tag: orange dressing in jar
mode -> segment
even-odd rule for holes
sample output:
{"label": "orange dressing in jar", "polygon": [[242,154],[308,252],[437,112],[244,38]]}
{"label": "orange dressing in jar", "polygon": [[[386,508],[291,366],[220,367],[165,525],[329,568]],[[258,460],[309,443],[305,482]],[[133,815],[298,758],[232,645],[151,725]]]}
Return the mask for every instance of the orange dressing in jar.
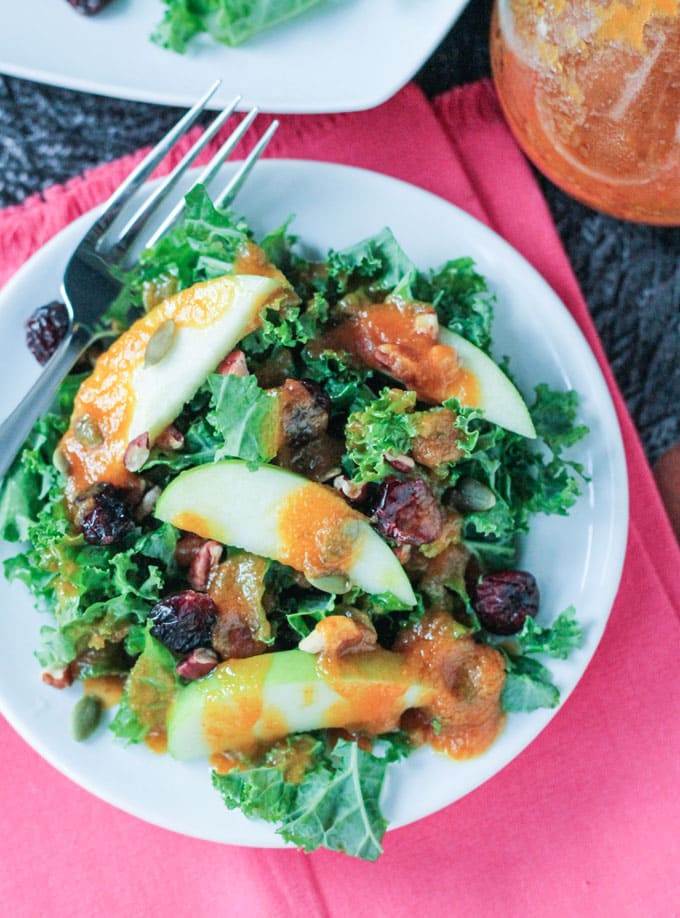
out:
{"label": "orange dressing in jar", "polygon": [[491,53],[494,80],[506,118],[523,149],[541,171],[571,195],[592,206],[622,218],[664,225],[680,225],[680,1],[672,0],[497,0],[492,20]]}

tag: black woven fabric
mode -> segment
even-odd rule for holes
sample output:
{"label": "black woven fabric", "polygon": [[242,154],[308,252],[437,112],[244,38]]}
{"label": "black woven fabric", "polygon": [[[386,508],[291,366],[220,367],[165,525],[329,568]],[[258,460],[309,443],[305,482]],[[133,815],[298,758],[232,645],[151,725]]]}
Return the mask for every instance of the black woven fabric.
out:
{"label": "black woven fabric", "polygon": [[[666,230],[622,222],[595,212],[569,198],[545,179],[539,179],[617,378],[651,461],[680,438],[680,229]],[[155,140],[177,119],[177,110],[83,94],[0,76],[0,207],[20,202],[29,195],[66,180],[88,168],[123,155]],[[489,74],[487,42],[490,0],[472,0],[458,23],[416,78],[428,96]]]}

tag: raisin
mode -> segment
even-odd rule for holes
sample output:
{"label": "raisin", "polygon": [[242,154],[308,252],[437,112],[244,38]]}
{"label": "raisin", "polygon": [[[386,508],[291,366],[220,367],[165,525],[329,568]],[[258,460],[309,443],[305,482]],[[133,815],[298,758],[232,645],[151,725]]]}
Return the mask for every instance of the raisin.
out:
{"label": "raisin", "polygon": [[317,438],[327,430],[330,410],[330,399],[321,387],[309,380],[287,379],[279,391],[279,398],[281,409],[281,419],[283,439],[288,447],[297,448]]}
{"label": "raisin", "polygon": [[69,325],[69,316],[64,303],[53,301],[34,311],[25,324],[27,346],[38,362],[42,365],[46,364],[65,336]]}
{"label": "raisin", "polygon": [[83,14],[88,15],[92,15],[101,11],[107,4],[110,0],[66,0],[74,9]]}
{"label": "raisin", "polygon": [[400,544],[423,545],[434,541],[441,535],[443,523],[441,510],[432,492],[426,482],[419,478],[401,480],[395,476],[389,476],[381,482],[375,517],[379,532]]}
{"label": "raisin", "polygon": [[198,647],[210,647],[212,630],[217,620],[218,612],[216,605],[207,594],[188,590],[159,600],[148,615],[152,624],[150,633],[168,648],[180,654],[186,654]]}
{"label": "raisin", "polygon": [[535,578],[529,572],[512,570],[487,574],[481,577],[473,589],[472,604],[482,626],[487,630],[495,634],[508,635],[520,632],[528,615],[535,618],[539,607],[539,592]]}
{"label": "raisin", "polygon": [[331,405],[331,399],[321,385],[311,379],[303,378],[300,381],[307,391],[312,397],[318,409],[330,415]]}
{"label": "raisin", "polygon": [[107,483],[97,483],[77,496],[74,506],[74,522],[81,529],[86,542],[96,545],[109,545],[117,542],[134,529],[135,523],[123,490]]}

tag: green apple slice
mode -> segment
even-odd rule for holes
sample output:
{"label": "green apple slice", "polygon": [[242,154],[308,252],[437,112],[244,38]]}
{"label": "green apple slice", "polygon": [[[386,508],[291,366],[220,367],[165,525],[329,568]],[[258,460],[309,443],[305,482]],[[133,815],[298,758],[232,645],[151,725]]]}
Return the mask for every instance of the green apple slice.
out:
{"label": "green apple slice", "polygon": [[189,317],[183,318],[181,309],[165,310],[175,325],[175,332],[168,351],[158,362],[148,365],[148,361],[139,363],[132,372],[131,387],[134,398],[134,408],[128,434],[129,441],[148,431],[151,443],[177,417],[183,407],[222,359],[257,323],[258,316],[267,302],[283,289],[280,280],[256,275],[228,275],[190,288],[193,314],[203,309],[210,312],[211,321],[196,323]]}
{"label": "green apple slice", "polygon": [[371,527],[367,519],[352,508],[331,488],[274,466],[262,465],[254,469],[246,462],[234,459],[188,469],[173,480],[159,498],[155,511],[158,518],[177,527],[288,565],[321,583],[320,578],[343,574],[353,584],[372,594],[387,594],[406,608],[417,602],[407,575],[389,547]]}
{"label": "green apple slice", "polygon": [[[269,304],[295,295],[281,279],[255,275],[228,275],[209,281],[195,284],[160,303],[139,319],[100,356],[91,375],[82,383],[75,400],[71,424],[61,443],[61,451],[68,467],[71,483],[76,492],[100,480],[121,485],[129,484],[131,474],[139,469],[156,439],[174,420],[207,377],[240,340],[259,325],[261,312]],[[127,450],[140,444],[134,464]]]}
{"label": "green apple slice", "polygon": [[536,438],[536,432],[526,404],[522,396],[514,385],[495,362],[482,350],[461,336],[445,328],[440,327],[438,336],[441,343],[451,347],[456,351],[463,369],[472,373],[476,378],[479,389],[479,403],[473,407],[479,408],[486,419],[506,429],[531,439]]}
{"label": "green apple slice", "polygon": [[223,662],[205,677],[179,689],[169,710],[167,722],[168,752],[177,759],[186,760],[226,751],[248,751],[257,743],[272,742],[289,734],[334,727],[382,733],[397,728],[400,715],[408,708],[426,706],[435,694],[432,687],[416,683],[401,655],[380,649],[368,653],[355,655],[328,671],[313,654],[292,650]]}

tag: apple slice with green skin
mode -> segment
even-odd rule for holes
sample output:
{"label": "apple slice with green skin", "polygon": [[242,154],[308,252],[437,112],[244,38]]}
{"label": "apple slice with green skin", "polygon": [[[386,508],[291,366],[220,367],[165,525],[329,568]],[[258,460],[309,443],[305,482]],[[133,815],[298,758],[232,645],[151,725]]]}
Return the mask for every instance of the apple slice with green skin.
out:
{"label": "apple slice with green skin", "polygon": [[323,578],[344,575],[351,583],[372,594],[388,594],[396,600],[395,607],[410,607],[417,602],[407,575],[389,547],[371,527],[367,519],[352,508],[331,488],[274,466],[262,465],[254,469],[245,461],[234,459],[192,468],[182,473],[170,483],[159,498],[155,511],[158,518],[179,528],[286,564],[318,582]]}
{"label": "apple slice with green skin", "polygon": [[526,404],[522,396],[514,385],[495,362],[482,350],[461,336],[445,328],[440,327],[438,336],[440,343],[453,348],[457,353],[462,368],[473,374],[477,382],[479,396],[476,406],[486,419],[506,429],[531,439],[536,438],[536,432]]}
{"label": "apple slice with green skin", "polygon": [[315,655],[297,650],[277,652],[244,659],[229,660],[219,665],[208,675],[178,690],[169,710],[167,721],[168,752],[177,759],[187,760],[225,751],[249,751],[258,743],[275,741],[290,734],[336,727],[379,734],[396,728],[405,709],[430,705],[435,693],[433,688],[416,682],[401,655],[380,649],[343,659],[329,670]]}
{"label": "apple slice with green skin", "polygon": [[148,447],[174,421],[186,403],[229,351],[244,337],[259,325],[261,312],[269,303],[295,295],[281,279],[256,275],[228,275],[209,281],[195,284],[158,304],[123,333],[98,360],[93,372],[82,384],[75,401],[71,425],[61,443],[61,450],[70,470],[69,475],[76,492],[102,479],[117,486],[130,484],[130,462],[126,469],[125,456],[127,446],[141,436]]}

